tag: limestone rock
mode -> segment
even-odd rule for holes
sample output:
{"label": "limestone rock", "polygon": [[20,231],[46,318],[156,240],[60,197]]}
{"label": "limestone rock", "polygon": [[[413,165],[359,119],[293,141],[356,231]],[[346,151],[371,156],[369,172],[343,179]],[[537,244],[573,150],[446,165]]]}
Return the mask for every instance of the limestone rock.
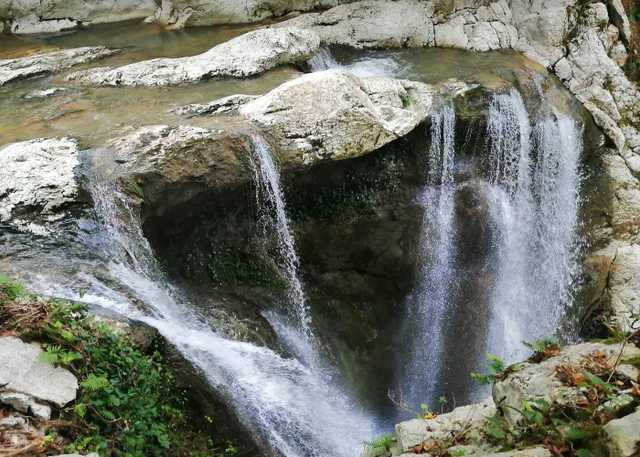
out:
{"label": "limestone rock", "polygon": [[637,410],[636,412],[619,419],[613,420],[604,426],[605,435],[610,457],[631,457],[635,455],[640,447],[640,410]]}
{"label": "limestone rock", "polygon": [[309,13],[283,22],[278,26],[296,26],[311,30],[318,34],[325,44],[335,44],[346,45],[359,48],[394,47],[410,47],[433,46],[434,42],[432,18],[433,12],[432,3],[415,0],[402,0],[391,2],[376,0],[367,0],[338,6],[322,13]]}
{"label": "limestone rock", "polygon": [[73,374],[67,370],[38,360],[42,350],[37,344],[28,344],[15,337],[0,337],[0,384],[2,393],[22,394],[40,401],[49,402],[61,407],[75,399],[78,386],[77,380]]}
{"label": "limestone rock", "polygon": [[[516,410],[521,408],[523,401],[543,399],[550,403],[555,402],[562,405],[569,405],[580,399],[583,394],[578,387],[567,386],[556,376],[556,370],[560,365],[567,364],[579,365],[585,358],[595,353],[602,353],[613,365],[620,351],[620,344],[610,345],[595,343],[585,343],[577,345],[564,347],[559,355],[539,363],[526,363],[517,364],[514,372],[510,374],[506,379],[496,382],[493,387],[493,400],[509,423],[513,425],[517,424],[521,417]],[[624,358],[640,355],[640,350],[632,345],[626,345],[623,354]]]}
{"label": "limestone rock", "polygon": [[548,449],[541,447],[532,448],[495,453],[487,454],[477,454],[477,457],[551,457],[552,455]]}
{"label": "limestone rock", "polygon": [[31,413],[36,417],[43,420],[49,420],[51,416],[51,407],[45,404],[39,403],[29,396],[21,393],[11,392],[0,392],[0,403],[8,405],[12,407],[17,411],[25,413]]}
{"label": "limestone rock", "polygon": [[85,47],[69,49],[24,57],[11,59],[0,59],[0,86],[10,82],[35,77],[40,77],[59,72],[72,66],[96,60],[111,55],[116,52],[101,46],[96,47]]}
{"label": "limestone rock", "polygon": [[305,61],[320,48],[320,39],[315,33],[297,28],[270,28],[253,31],[216,46],[204,53],[194,56],[178,58],[161,58],[143,61],[115,68],[96,68],[71,74],[67,79],[91,85],[124,86],[163,86],[194,82],[206,79],[227,77],[242,78],[258,74],[281,65]]}
{"label": "limestone rock", "polygon": [[608,0],[609,13],[611,17],[613,22],[620,32],[620,37],[627,43],[629,43],[631,39],[631,29],[629,20],[623,4],[621,0]]}
{"label": "limestone rock", "polygon": [[496,414],[496,409],[492,399],[490,398],[481,403],[458,407],[449,413],[438,416],[434,419],[429,420],[415,419],[397,424],[395,430],[399,446],[402,451],[411,451],[418,445],[431,439],[444,439],[448,438],[464,429],[482,429],[485,419]]}
{"label": "limestone rock", "polygon": [[79,164],[77,141],[68,138],[37,139],[10,144],[0,150],[0,221],[7,222],[27,215],[31,216],[35,215],[50,220],[59,217],[66,206],[76,201],[78,194],[78,185],[75,175],[76,168]]}
{"label": "limestone rock", "polygon": [[121,21],[135,19],[141,19],[153,13],[156,8],[155,0],[104,0],[88,2],[83,0],[49,0],[45,1],[23,0],[14,0],[7,2],[0,2],[0,17],[7,23],[7,31],[17,34],[42,33],[56,32],[74,28],[83,25]]}
{"label": "limestone rock", "polygon": [[273,141],[283,163],[303,164],[307,165],[322,160],[338,160],[356,157],[372,151],[410,132],[430,115],[434,108],[437,91],[431,86],[421,83],[385,78],[359,78],[351,74],[334,71],[327,71],[309,74],[285,83],[268,93],[242,106],[238,112],[249,119]]}
{"label": "limestone rock", "polygon": [[154,21],[170,28],[180,28],[186,26],[195,26],[224,24],[231,23],[248,23],[260,21],[273,17],[282,16],[289,13],[322,9],[331,7],[355,0],[250,0],[240,2],[236,0],[163,0],[153,17]]}

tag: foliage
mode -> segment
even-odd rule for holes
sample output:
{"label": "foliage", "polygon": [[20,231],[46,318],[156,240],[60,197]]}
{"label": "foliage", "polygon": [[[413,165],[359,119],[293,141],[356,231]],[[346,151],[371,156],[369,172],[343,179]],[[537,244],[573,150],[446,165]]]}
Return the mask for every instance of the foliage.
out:
{"label": "foliage", "polygon": [[533,351],[532,355],[529,359],[530,362],[538,363],[549,358],[559,355],[560,349],[559,341],[557,339],[548,337],[531,342],[523,342],[524,345]]}
{"label": "foliage", "polygon": [[385,434],[371,441],[368,445],[374,449],[383,449],[389,452],[391,448],[396,441],[396,438],[391,434]]}
{"label": "foliage", "polygon": [[489,373],[482,374],[475,372],[471,373],[472,379],[479,384],[485,385],[494,383],[497,380],[502,378],[506,375],[507,369],[505,362],[499,357],[495,355],[491,354],[487,354],[487,360],[489,364]]}
{"label": "foliage", "polygon": [[[86,305],[41,299],[25,295],[23,288],[3,279],[0,283],[0,309],[6,314],[0,322],[0,330],[4,333],[16,333],[23,339],[40,341],[44,350],[40,357],[42,361],[65,367],[74,373],[80,382],[80,389],[75,402],[61,410],[59,423],[66,424],[60,432],[48,435],[46,443],[58,450],[83,453],[98,452],[100,456],[127,457],[190,455],[199,452],[210,457],[235,455],[237,451],[230,442],[222,452],[208,438],[198,447],[193,446],[193,439],[184,439],[188,419],[186,393],[177,386],[177,382],[158,351],[154,349],[147,353],[103,323],[88,315]],[[190,452],[183,452],[180,446],[185,446]]]}
{"label": "foliage", "polygon": [[20,284],[11,280],[7,276],[0,275],[0,289],[3,293],[7,295],[9,299],[13,299],[14,300],[19,297],[24,295],[26,293],[24,287]]}

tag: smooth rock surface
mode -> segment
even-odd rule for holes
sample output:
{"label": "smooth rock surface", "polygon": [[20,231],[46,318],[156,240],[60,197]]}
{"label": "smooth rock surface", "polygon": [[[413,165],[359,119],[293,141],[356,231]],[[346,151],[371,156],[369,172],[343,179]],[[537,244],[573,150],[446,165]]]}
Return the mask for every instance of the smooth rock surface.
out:
{"label": "smooth rock surface", "polygon": [[[584,396],[580,388],[566,385],[556,376],[556,369],[561,365],[566,364],[579,365],[585,358],[598,353],[604,354],[608,361],[613,365],[621,350],[619,344],[609,345],[597,343],[585,343],[577,345],[564,347],[559,355],[538,363],[530,363],[526,362],[517,364],[515,370],[506,379],[498,381],[493,385],[493,400],[504,416],[511,425],[516,425],[522,416],[517,411],[521,406],[523,401],[543,399],[550,403],[555,402],[561,405],[571,405]],[[630,344],[624,348],[623,358],[634,357],[640,355],[640,349]]]}
{"label": "smooth rock surface", "polygon": [[114,54],[116,51],[108,49],[102,46],[96,47],[85,47],[69,49],[64,50],[11,59],[0,59],[0,86],[11,82],[28,78],[45,76],[54,73],[59,72],[72,66],[93,61]]}
{"label": "smooth rock surface", "polygon": [[205,104],[192,104],[180,107],[172,111],[177,114],[189,117],[205,115],[212,115],[232,112],[238,110],[243,105],[255,99],[259,96],[239,94],[224,97]]}
{"label": "smooth rock surface", "polygon": [[418,445],[426,441],[433,439],[438,440],[448,438],[465,429],[476,429],[481,430],[486,419],[496,414],[496,408],[491,397],[482,403],[459,407],[449,413],[438,416],[434,419],[429,420],[415,419],[397,424],[395,429],[398,445],[402,451],[411,451]]}
{"label": "smooth rock surface", "polygon": [[62,407],[76,398],[76,392],[78,388],[78,382],[75,376],[68,370],[38,361],[38,359],[43,350],[36,344],[28,344],[15,337],[0,337],[0,385],[3,393],[16,393],[25,395],[41,401],[49,402]]}
{"label": "smooth rock surface", "polygon": [[615,419],[604,426],[604,431],[605,435],[610,457],[630,457],[635,456],[640,448],[640,410],[637,410],[636,412],[619,419]]}
{"label": "smooth rock surface", "polygon": [[214,47],[205,53],[194,56],[178,58],[161,58],[143,61],[116,68],[103,67],[74,73],[69,76],[69,80],[91,85],[124,86],[162,86],[196,82],[205,79],[228,77],[233,78],[243,78],[261,73],[281,65],[305,61],[319,49],[320,43],[319,37],[315,33],[297,28],[260,29],[250,32]]}
{"label": "smooth rock surface", "polygon": [[[426,84],[416,82],[386,78],[359,78],[351,74],[335,71],[326,71],[309,74],[285,83],[268,93],[242,106],[238,112],[250,120],[261,130],[267,134],[284,164],[309,164],[324,160],[340,160],[361,156],[409,133],[427,118],[435,108],[438,90]],[[469,89],[463,84],[453,83],[444,90],[452,97]]]}
{"label": "smooth rock surface", "polygon": [[26,215],[40,217],[50,220],[60,217],[66,206],[76,201],[78,196],[78,185],[75,174],[76,168],[79,164],[79,147],[75,140],[67,138],[51,139],[37,139],[10,144],[0,149],[0,221],[6,222]]}

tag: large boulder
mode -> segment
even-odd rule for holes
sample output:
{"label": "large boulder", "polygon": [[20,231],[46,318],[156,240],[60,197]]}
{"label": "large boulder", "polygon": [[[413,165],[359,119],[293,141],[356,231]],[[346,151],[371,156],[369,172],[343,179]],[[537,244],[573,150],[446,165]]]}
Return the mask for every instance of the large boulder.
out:
{"label": "large boulder", "polygon": [[251,0],[240,2],[236,0],[163,0],[153,16],[154,21],[168,28],[180,28],[186,26],[196,26],[235,23],[250,23],[284,15],[293,12],[316,10],[335,6],[341,3],[347,3],[355,0]]}
{"label": "large boulder", "polygon": [[42,350],[38,344],[28,344],[15,337],[0,337],[0,402],[8,403],[15,407],[20,408],[28,406],[33,410],[37,407],[34,401],[54,404],[59,407],[64,406],[75,399],[78,386],[78,382],[75,376],[68,370],[40,361]]}
{"label": "large boulder", "polygon": [[195,82],[206,79],[229,77],[234,78],[244,78],[261,73],[281,65],[305,61],[319,49],[320,41],[316,33],[292,27],[275,29],[261,29],[250,32],[218,45],[206,52],[199,55],[179,58],[161,58],[143,61],[115,68],[104,67],[73,73],[67,79],[91,85],[124,86],[164,86]]}
{"label": "large boulder", "polygon": [[[154,213],[186,201],[201,192],[236,186],[252,178],[251,159],[256,143],[265,138],[273,147],[271,152],[282,168],[297,168],[311,165],[319,161],[348,159],[365,155],[410,132],[427,119],[437,107],[440,97],[452,97],[467,90],[468,86],[454,81],[437,88],[422,83],[386,78],[359,78],[349,74],[329,71],[309,74],[286,83],[259,98],[244,98],[238,114],[230,120],[220,120],[220,128],[207,128],[184,126],[148,126],[110,142],[110,148],[114,150],[123,170],[122,179],[126,185],[142,188],[145,207],[154,208]],[[208,113],[207,104],[194,107],[185,107],[181,111],[190,115],[200,112]],[[210,106],[218,106],[222,103],[213,102]]]}
{"label": "large boulder", "polygon": [[47,33],[77,28],[82,25],[122,21],[133,19],[141,19],[153,13],[156,8],[156,2],[152,0],[104,0],[87,2],[83,0],[49,0],[45,1],[31,0],[13,0],[0,3],[0,22],[6,23],[6,31],[16,34]]}
{"label": "large boulder", "polygon": [[75,140],[68,138],[50,138],[46,139],[37,139],[10,144],[0,149],[0,222],[9,222],[20,223],[20,219],[25,218],[32,220],[57,220],[63,215],[66,208],[78,200],[78,182],[76,176],[76,169],[79,164],[79,146]]}
{"label": "large boulder", "polygon": [[[309,74],[283,84],[265,95],[247,103],[239,109],[239,113],[253,122],[273,140],[282,162],[286,164],[300,165],[326,160],[340,160],[361,156],[409,133],[427,118],[437,105],[438,90],[426,84],[410,81],[385,78],[360,78],[347,73],[327,71]],[[463,84],[451,84],[448,91],[450,95],[465,91],[469,87]]]}
{"label": "large boulder", "polygon": [[46,76],[53,73],[59,72],[72,66],[93,61],[113,54],[115,51],[106,48],[102,46],[96,47],[85,47],[69,49],[24,57],[11,59],[0,59],[0,86],[11,82],[29,78]]}

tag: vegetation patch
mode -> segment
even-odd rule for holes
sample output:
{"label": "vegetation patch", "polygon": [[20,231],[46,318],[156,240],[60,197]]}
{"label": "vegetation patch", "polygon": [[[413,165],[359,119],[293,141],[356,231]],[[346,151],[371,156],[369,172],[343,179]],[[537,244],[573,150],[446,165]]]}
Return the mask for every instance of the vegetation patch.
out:
{"label": "vegetation patch", "polygon": [[85,305],[55,300],[47,300],[27,294],[22,286],[3,277],[0,280],[0,334],[17,336],[24,340],[40,342],[44,350],[42,360],[68,369],[78,378],[80,387],[76,401],[59,411],[59,417],[39,425],[48,432],[35,449],[37,454],[72,452],[98,452],[100,456],[142,457],[147,456],[229,456],[238,453],[233,445],[227,443],[218,447],[198,425],[202,418],[191,418],[186,391],[179,387],[175,377],[156,347],[146,350],[139,348],[125,336],[89,315]]}

